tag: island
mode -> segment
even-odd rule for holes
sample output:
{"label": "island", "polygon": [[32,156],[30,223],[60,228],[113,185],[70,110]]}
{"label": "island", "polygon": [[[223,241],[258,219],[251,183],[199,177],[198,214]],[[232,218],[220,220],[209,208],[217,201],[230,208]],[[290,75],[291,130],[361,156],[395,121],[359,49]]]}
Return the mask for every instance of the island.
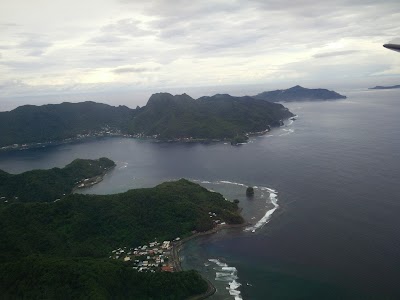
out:
{"label": "island", "polygon": [[396,89],[400,88],[400,85],[395,85],[391,86],[376,86],[372,88],[370,88],[368,89],[375,90],[390,89]]}
{"label": "island", "polygon": [[265,100],[271,102],[283,102],[306,101],[337,100],[342,99],[346,99],[347,97],[338,93],[334,91],[319,88],[317,89],[313,89],[305,88],[297,85],[288,89],[263,92],[252,97],[258,99]]}
{"label": "island", "polygon": [[[242,226],[244,222],[238,207],[238,201],[232,202],[226,200],[221,194],[210,191],[199,185],[184,179],[163,183],[153,188],[134,189],[123,193],[108,195],[92,195],[68,193],[58,201],[44,201],[39,197],[29,202],[30,194],[20,194],[18,201],[9,202],[4,200],[0,202],[0,294],[6,298],[58,298],[60,294],[67,299],[185,299],[197,295],[211,293],[210,284],[195,271],[181,271],[177,253],[185,240],[229,226]],[[77,160],[57,172],[63,171],[78,163],[89,168],[96,160]],[[55,176],[53,190],[61,189],[59,182],[63,182],[63,178]],[[32,174],[53,173],[52,169],[32,171]],[[29,177],[33,182],[38,181],[45,183],[44,177]],[[81,170],[77,173],[88,176],[99,172],[92,173]],[[2,172],[2,177],[18,176]],[[12,180],[2,186],[13,185]],[[110,161],[100,160],[111,166]],[[21,173],[24,179],[28,175]],[[25,187],[23,191],[30,193]]]}
{"label": "island", "polygon": [[280,126],[283,120],[295,116],[281,104],[268,102],[248,96],[236,97],[226,94],[219,94],[209,97],[202,97],[195,99],[186,94],[178,95],[172,95],[168,93],[158,93],[152,95],[145,106],[132,109],[125,106],[114,107],[109,105],[92,102],[51,104],[41,106],[25,105],[8,112],[0,112],[0,149],[6,150],[39,147],[60,143],[65,143],[86,138],[102,136],[122,136],[138,138],[147,138],[167,142],[189,142],[230,141],[237,136],[246,136],[268,132],[271,127]]}

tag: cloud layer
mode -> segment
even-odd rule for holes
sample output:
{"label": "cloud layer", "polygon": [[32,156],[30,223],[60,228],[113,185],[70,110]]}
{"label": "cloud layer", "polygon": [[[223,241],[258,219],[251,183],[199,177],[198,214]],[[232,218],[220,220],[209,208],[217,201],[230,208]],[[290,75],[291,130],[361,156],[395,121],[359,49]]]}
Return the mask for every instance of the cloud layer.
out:
{"label": "cloud layer", "polygon": [[385,76],[400,77],[400,55],[382,48],[382,44],[399,38],[400,18],[400,1],[339,0],[335,1],[215,0],[211,1],[123,0],[51,1],[7,0],[0,2],[0,97],[68,91],[82,91],[109,88],[119,89],[127,87],[162,89],[167,87],[275,83],[297,83],[323,79],[327,82],[337,82],[360,78]]}

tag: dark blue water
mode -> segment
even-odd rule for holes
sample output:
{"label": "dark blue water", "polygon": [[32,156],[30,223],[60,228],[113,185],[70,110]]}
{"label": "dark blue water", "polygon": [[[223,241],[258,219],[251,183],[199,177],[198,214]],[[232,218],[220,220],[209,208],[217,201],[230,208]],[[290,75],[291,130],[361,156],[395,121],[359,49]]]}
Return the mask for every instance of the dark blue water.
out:
{"label": "dark blue water", "polygon": [[[118,162],[117,168],[107,176],[103,182],[84,192],[97,193],[114,193],[137,187],[152,186],[160,182],[183,177],[198,181],[210,188],[221,192],[229,199],[239,198],[246,219],[255,223],[274,207],[270,202],[270,194],[260,187],[268,187],[277,191],[279,208],[274,212],[269,223],[252,233],[241,230],[220,233],[190,242],[182,252],[184,268],[197,268],[212,281],[218,276],[216,299],[233,299],[227,288],[233,279],[241,286],[235,290],[241,292],[237,299],[331,299],[400,298],[400,288],[397,281],[400,277],[400,144],[398,124],[400,113],[400,91],[381,91],[353,92],[347,100],[334,102],[294,103],[286,105],[300,117],[293,124],[274,131],[269,135],[252,139],[251,143],[238,147],[222,144],[161,144],[130,139],[114,138],[93,140],[88,142],[42,149],[0,153],[0,168],[15,173],[36,168],[47,168],[64,165],[75,158],[92,158],[106,156]],[[247,199],[244,194],[245,187],[224,182],[260,186],[254,199]]]}

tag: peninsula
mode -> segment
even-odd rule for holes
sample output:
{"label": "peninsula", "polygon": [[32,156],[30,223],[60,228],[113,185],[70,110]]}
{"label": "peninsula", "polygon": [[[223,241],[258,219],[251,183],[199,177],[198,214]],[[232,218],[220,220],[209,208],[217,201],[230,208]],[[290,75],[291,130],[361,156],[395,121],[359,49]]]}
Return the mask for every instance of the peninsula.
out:
{"label": "peninsula", "polygon": [[[173,182],[165,182],[153,188],[134,189],[120,194],[102,195],[68,194],[57,202],[42,202],[40,197],[29,202],[29,194],[19,196],[25,201],[8,202],[4,200],[0,202],[0,294],[7,298],[23,297],[28,298],[56,298],[61,293],[65,298],[106,299],[110,298],[139,299],[160,299],[167,295],[172,299],[186,299],[192,296],[205,293],[211,288],[196,271],[180,271],[176,253],[181,240],[231,224],[243,224],[244,220],[240,215],[237,203],[227,201],[221,194],[209,191],[197,184],[183,179]],[[17,176],[3,172],[2,176]],[[59,189],[60,185],[55,181],[55,189]],[[41,177],[40,182],[45,183]]]}
{"label": "peninsula", "polygon": [[109,105],[92,102],[51,104],[41,106],[25,105],[8,112],[0,112],[0,149],[17,149],[35,147],[42,147],[49,144],[69,142],[89,137],[115,135],[142,138],[150,138],[163,141],[179,141],[188,142],[226,140],[231,140],[237,136],[244,136],[257,132],[265,132],[271,127],[280,125],[283,119],[291,118],[293,114],[281,104],[271,103],[251,97],[234,97],[226,94],[194,99],[186,94],[173,96],[167,93],[159,93],[151,96],[146,105],[140,108],[132,109],[125,106],[114,107]]}
{"label": "peninsula", "polygon": [[368,89],[375,90],[390,89],[396,89],[400,88],[400,85],[395,85],[391,86],[376,86],[372,88],[370,88]]}
{"label": "peninsula", "polygon": [[280,90],[269,91],[258,94],[252,97],[258,99],[265,100],[271,102],[283,102],[306,101],[312,101],[331,100],[346,99],[347,97],[338,93],[337,92],[325,89],[313,89],[305,88],[297,85],[288,89]]}
{"label": "peninsula", "polygon": [[0,170],[0,202],[12,203],[21,202],[53,202],[62,199],[71,193],[75,189],[90,186],[101,181],[104,175],[115,166],[114,162],[107,158],[101,158],[96,160],[84,159],[77,159],[72,162],[63,168],[53,168],[49,170],[34,170],[18,174],[10,174]]}
{"label": "peninsula", "polygon": [[151,96],[146,106],[141,108],[131,124],[131,130],[137,134],[145,136],[153,136],[159,139],[166,140],[182,140],[186,141],[195,140],[210,140],[233,139],[235,136],[248,134],[264,131],[271,126],[279,126],[279,121],[294,116],[291,112],[281,104],[270,103],[247,96],[243,97],[236,97],[226,94],[218,94],[211,97],[202,97],[196,100],[185,94],[176,96],[166,93],[159,93]]}

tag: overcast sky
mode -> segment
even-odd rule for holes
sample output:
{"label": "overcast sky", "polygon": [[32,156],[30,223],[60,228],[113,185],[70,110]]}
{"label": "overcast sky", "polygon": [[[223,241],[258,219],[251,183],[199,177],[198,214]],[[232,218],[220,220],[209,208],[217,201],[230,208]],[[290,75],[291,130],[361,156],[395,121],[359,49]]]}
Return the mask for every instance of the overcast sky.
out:
{"label": "overcast sky", "polygon": [[0,98],[23,95],[31,96],[44,94],[133,89],[151,89],[161,91],[176,87],[218,86],[256,84],[281,87],[310,82],[324,82],[328,86],[359,82],[367,79],[378,84],[400,81],[400,54],[383,48],[382,44],[392,41],[400,41],[400,1],[338,0],[333,1],[285,0],[158,0],[152,1],[118,0],[0,0]]}

